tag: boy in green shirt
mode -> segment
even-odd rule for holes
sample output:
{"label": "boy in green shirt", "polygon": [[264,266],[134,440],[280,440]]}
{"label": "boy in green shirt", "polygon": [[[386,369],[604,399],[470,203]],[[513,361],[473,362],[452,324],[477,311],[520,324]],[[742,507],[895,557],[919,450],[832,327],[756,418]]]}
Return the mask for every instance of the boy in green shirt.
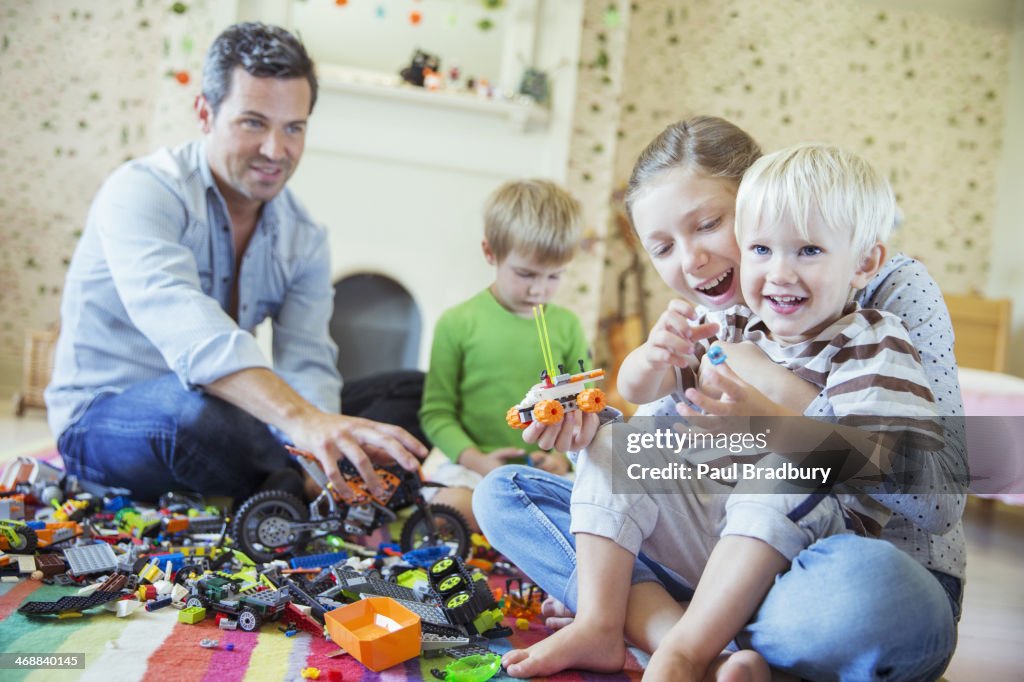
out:
{"label": "boy in green shirt", "polygon": [[[472,490],[483,475],[512,459],[526,456],[520,432],[508,427],[504,416],[538,380],[539,373],[545,364],[533,317],[532,307],[547,303],[556,293],[563,273],[578,247],[581,234],[581,205],[559,186],[544,179],[506,182],[491,195],[484,210],[485,235],[482,244],[485,260],[496,267],[495,280],[487,289],[442,314],[435,328],[430,364],[419,417],[425,434],[437,448],[425,462],[430,479],[451,486],[438,491],[431,501],[456,507],[476,530],[471,504]],[[589,360],[589,349],[579,318],[565,308],[549,304],[545,310],[554,362],[574,372],[580,360]],[[556,474],[567,474],[570,464],[563,453],[538,451],[528,455],[533,465]],[[579,415],[573,411],[566,416],[570,425]]]}

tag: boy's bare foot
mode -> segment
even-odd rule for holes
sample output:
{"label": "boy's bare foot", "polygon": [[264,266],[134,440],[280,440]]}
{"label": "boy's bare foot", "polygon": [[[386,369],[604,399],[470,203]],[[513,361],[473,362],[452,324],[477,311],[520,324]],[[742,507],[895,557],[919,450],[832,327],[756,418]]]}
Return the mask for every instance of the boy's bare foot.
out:
{"label": "boy's bare foot", "polygon": [[707,679],[711,679],[717,682],[771,682],[772,678],[771,670],[764,658],[758,653],[752,650],[742,650],[737,652],[720,656],[710,667]]}
{"label": "boy's bare foot", "polygon": [[579,669],[597,672],[620,672],[625,664],[625,644],[621,629],[606,628],[596,623],[591,624],[577,619],[549,637],[528,648],[509,651],[502,657],[502,663],[509,675],[520,678],[545,677],[567,669]]}
{"label": "boy's bare foot", "polygon": [[542,602],[540,614],[545,617],[545,626],[552,630],[557,631],[573,622],[576,615],[563,604],[553,597],[549,596]]}

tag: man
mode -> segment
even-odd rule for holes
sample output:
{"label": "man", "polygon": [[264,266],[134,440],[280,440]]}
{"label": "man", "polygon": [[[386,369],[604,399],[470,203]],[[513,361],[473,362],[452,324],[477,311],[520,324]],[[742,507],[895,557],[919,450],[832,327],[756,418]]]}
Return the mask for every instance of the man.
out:
{"label": "man", "polygon": [[[386,455],[412,470],[427,450],[402,428],[339,414],[341,379],[335,365],[337,349],[327,333],[334,300],[325,230],[314,223],[285,186],[298,164],[318,88],[313,65],[301,43],[285,30],[257,23],[243,23],[227,28],[212,44],[203,70],[202,93],[195,103],[203,138],[123,165],[104,183],[93,203],[67,276],[53,378],[46,392],[50,423],[69,472],[99,483],[128,487],[138,499],[153,499],[172,488],[243,497],[279,479],[288,462],[282,439],[314,453],[336,486],[342,483],[336,461],[345,456],[374,487],[379,485],[369,457]],[[266,317],[273,318],[273,369],[259,350],[251,331]]]}

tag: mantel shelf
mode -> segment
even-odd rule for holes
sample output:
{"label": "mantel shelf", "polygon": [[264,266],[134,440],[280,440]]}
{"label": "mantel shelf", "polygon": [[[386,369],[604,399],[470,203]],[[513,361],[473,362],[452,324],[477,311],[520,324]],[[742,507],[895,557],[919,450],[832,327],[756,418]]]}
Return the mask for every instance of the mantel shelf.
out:
{"label": "mantel shelf", "polygon": [[467,92],[442,90],[432,91],[405,83],[397,76],[334,65],[320,64],[317,69],[319,82],[324,89],[357,95],[402,101],[412,104],[445,108],[507,119],[516,130],[523,131],[547,126],[550,111],[527,99],[513,101],[483,98]]}

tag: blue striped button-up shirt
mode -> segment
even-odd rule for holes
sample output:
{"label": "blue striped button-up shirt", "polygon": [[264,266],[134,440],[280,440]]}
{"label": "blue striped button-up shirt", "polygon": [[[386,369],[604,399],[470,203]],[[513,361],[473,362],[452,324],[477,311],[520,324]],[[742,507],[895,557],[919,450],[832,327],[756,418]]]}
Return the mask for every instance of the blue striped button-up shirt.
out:
{"label": "blue striped button-up shirt", "polygon": [[61,310],[62,321],[52,380],[46,391],[49,423],[56,436],[77,420],[97,394],[122,391],[135,384],[174,372],[186,388],[201,387],[242,369],[270,366],[251,332],[268,316],[273,322],[273,363],[276,372],[307,400],[324,410],[339,411],[341,379],[336,368],[337,348],[329,336],[328,323],[333,310],[333,291],[325,229],[315,224],[287,188],[265,205],[239,268],[237,324],[229,312],[235,257],[228,211],[207,164],[204,142],[196,141],[124,164],[107,179],[94,201],[67,274]]}

